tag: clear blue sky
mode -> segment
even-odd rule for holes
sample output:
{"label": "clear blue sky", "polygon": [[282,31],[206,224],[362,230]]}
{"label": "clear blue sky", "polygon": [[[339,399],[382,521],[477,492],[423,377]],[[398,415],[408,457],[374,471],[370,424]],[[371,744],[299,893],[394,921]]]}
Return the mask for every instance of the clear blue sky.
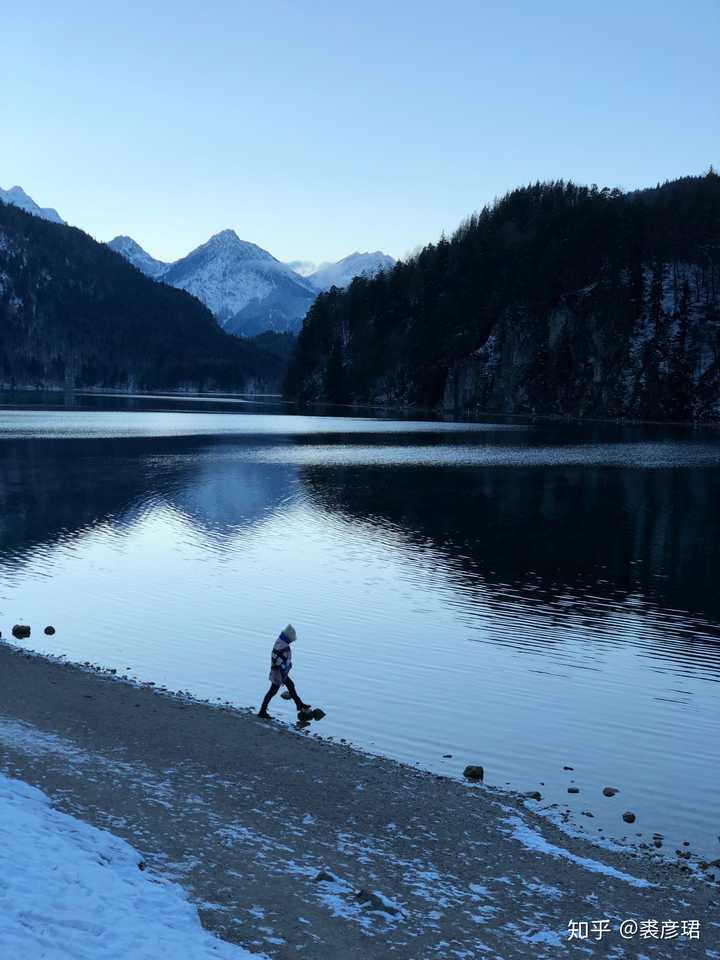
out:
{"label": "clear blue sky", "polygon": [[265,0],[78,2],[74,0],[6,4],[0,16],[0,186],[22,185],[39,203],[56,207],[63,217],[103,240],[127,232],[160,259],[174,259],[227,226],[283,259],[337,259],[354,250],[382,249],[398,257],[454,228],[465,215],[513,187],[538,179],[560,178],[633,188],[720,165],[720,5],[719,0],[574,2],[367,0],[363,3]]}

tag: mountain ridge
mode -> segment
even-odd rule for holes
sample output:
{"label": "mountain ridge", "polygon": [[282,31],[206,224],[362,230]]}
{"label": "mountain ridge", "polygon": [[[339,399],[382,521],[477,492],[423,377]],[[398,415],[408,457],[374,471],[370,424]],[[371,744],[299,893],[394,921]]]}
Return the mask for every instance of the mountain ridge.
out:
{"label": "mountain ridge", "polygon": [[519,188],[465,220],[452,237],[429,245],[379,278],[356,278],[348,288],[320,294],[307,315],[284,382],[286,399],[419,406],[456,412],[680,420],[720,418],[720,177],[711,170],[705,176],[685,178],[633,193],[556,181]]}
{"label": "mountain ridge", "polygon": [[278,354],[224,333],[208,309],[189,293],[158,283],[131,266],[124,257],[78,229],[29,214],[16,205],[0,202],[0,387],[108,387],[126,389],[164,389],[265,391],[275,389],[284,363]]}
{"label": "mountain ridge", "polygon": [[6,191],[0,188],[0,201],[16,206],[28,213],[43,219],[60,224],[65,224],[65,222],[54,208],[45,208],[41,207],[24,191],[22,187],[16,185]]}
{"label": "mountain ridge", "polygon": [[[297,332],[310,306],[319,292],[332,285],[347,285],[356,274],[373,273],[395,262],[380,251],[373,253],[354,253],[335,264],[325,264],[319,268],[308,261],[281,262],[265,249],[250,241],[242,240],[233,229],[223,229],[173,263],[168,263],[155,259],[129,236],[117,236],[107,243],[148,276],[191,293],[208,306],[222,328],[235,335],[252,336],[267,330],[279,333]],[[316,268],[308,272],[298,272],[293,265]]]}

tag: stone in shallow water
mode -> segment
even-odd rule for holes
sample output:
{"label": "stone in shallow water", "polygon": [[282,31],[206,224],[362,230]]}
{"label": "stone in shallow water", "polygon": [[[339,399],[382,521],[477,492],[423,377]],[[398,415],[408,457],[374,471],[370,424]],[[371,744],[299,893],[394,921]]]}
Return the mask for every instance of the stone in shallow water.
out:
{"label": "stone in shallow water", "polygon": [[523,797],[527,799],[540,800],[542,799],[542,794],[538,791],[529,791],[525,793],[524,792]]}
{"label": "stone in shallow water", "polygon": [[311,711],[312,718],[316,720],[320,720],[327,715],[325,713],[321,708],[315,708]]}
{"label": "stone in shallow water", "polygon": [[467,779],[474,780],[482,780],[484,777],[484,768],[479,765],[469,765],[465,767],[463,774]]}
{"label": "stone in shallow water", "polygon": [[567,792],[570,794],[578,794],[580,791],[578,787],[572,786],[567,788]]}
{"label": "stone in shallow water", "polygon": [[291,694],[286,690],[281,693],[281,698],[288,701],[291,700]]}
{"label": "stone in shallow water", "polygon": [[616,795],[620,791],[616,788],[607,786],[604,787],[602,792],[604,796],[609,797]]}
{"label": "stone in shallow water", "polygon": [[314,711],[311,709],[299,709],[297,715],[299,720],[306,721],[314,719]]}
{"label": "stone in shallow water", "polygon": [[49,625],[44,628],[44,634],[48,636],[50,636],[54,635],[56,631],[54,627],[51,625]]}
{"label": "stone in shallow water", "polygon": [[17,639],[25,639],[31,636],[31,630],[30,626],[22,624],[17,624],[12,627],[12,635]]}
{"label": "stone in shallow water", "polygon": [[635,814],[629,811],[627,811],[622,814],[623,820],[627,823],[631,823],[635,822],[636,818]]}

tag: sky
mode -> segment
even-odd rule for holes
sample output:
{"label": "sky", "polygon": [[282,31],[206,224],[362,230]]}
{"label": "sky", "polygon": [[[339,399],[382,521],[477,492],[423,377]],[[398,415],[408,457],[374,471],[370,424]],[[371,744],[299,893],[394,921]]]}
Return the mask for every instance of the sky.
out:
{"label": "sky", "polygon": [[75,0],[29,0],[0,7],[0,187],[22,186],[40,205],[55,207],[64,218],[102,240],[128,233],[158,259],[175,260],[222,229],[231,228],[281,259],[336,260],[356,250],[382,250],[399,258],[453,230],[465,216],[513,188],[533,181],[559,178],[631,189],[720,166],[720,3],[716,0],[687,0],[682,4],[628,0],[607,2],[418,0],[346,2],[260,0],[79,2]]}

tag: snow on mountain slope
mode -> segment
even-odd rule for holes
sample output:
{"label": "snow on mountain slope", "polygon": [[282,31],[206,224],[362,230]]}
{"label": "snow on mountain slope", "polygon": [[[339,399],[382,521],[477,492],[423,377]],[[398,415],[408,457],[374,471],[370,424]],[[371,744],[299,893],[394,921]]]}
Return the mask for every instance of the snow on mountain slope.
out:
{"label": "snow on mountain slope", "polygon": [[155,259],[149,254],[135,241],[131,237],[119,235],[107,243],[110,248],[124,256],[130,263],[142,272],[155,279],[160,278],[172,265]]}
{"label": "snow on mountain slope", "polygon": [[207,305],[223,328],[229,332],[241,335],[252,335],[268,330],[282,332],[298,330],[307,311],[319,292],[333,286],[347,286],[357,274],[371,275],[393,266],[395,260],[379,251],[372,253],[355,253],[334,264],[317,265],[308,261],[280,262],[267,251],[253,243],[241,240],[233,230],[224,230],[177,261],[168,264],[155,259],[129,236],[118,236],[107,244],[148,276],[187,291]]}
{"label": "snow on mountain slope", "polygon": [[31,214],[53,222],[64,224],[65,222],[60,216],[54,208],[41,208],[20,186],[15,186],[6,191],[0,188],[0,200],[6,203],[12,204]]}
{"label": "snow on mountain slope", "polygon": [[[261,329],[290,330],[297,329],[317,293],[310,283],[256,244],[241,240],[233,230],[224,230],[169,267],[162,277],[163,281],[187,291],[199,298],[212,310],[221,326],[235,333],[254,333]],[[270,299],[273,308],[268,310],[268,323],[262,324],[263,305]]]}
{"label": "snow on mountain slope", "polygon": [[306,276],[317,290],[328,290],[331,286],[342,287],[348,286],[355,277],[361,275],[370,277],[382,271],[391,269],[397,261],[380,251],[362,253],[356,252],[335,263],[321,265],[316,271]]}

